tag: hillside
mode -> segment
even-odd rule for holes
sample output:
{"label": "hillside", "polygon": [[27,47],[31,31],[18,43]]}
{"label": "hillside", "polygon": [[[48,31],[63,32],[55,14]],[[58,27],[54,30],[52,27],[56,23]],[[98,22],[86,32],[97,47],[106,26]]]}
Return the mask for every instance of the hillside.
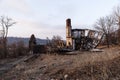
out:
{"label": "hillside", "polygon": [[18,80],[22,79],[23,80],[120,80],[120,48],[118,47],[114,47],[116,48],[104,49],[104,52],[95,52],[81,51],[73,52],[68,55],[49,54],[40,54],[40,56],[34,58],[29,60],[30,61],[21,62],[18,64],[13,68],[6,73],[1,76],[0,78],[4,80],[14,80],[12,79]]}
{"label": "hillside", "polygon": [[[23,41],[26,46],[29,44],[29,39],[31,38],[27,38],[17,37],[9,37],[7,38],[8,42],[9,45],[15,43],[20,42],[18,41]],[[47,40],[46,39],[42,39],[36,38],[37,44],[46,44],[47,42]]]}

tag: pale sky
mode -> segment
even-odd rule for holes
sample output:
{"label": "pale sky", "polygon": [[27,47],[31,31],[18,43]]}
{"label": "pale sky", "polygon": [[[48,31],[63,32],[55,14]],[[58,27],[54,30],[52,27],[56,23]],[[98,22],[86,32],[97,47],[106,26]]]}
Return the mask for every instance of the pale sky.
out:
{"label": "pale sky", "polygon": [[[112,13],[114,7],[115,7],[120,4],[120,0],[0,0],[0,16],[7,16],[11,18],[18,23],[9,28],[9,32],[8,36],[21,37],[28,37],[32,36],[30,35],[34,33],[37,38],[46,39],[46,37],[52,38],[51,37],[54,35],[59,35],[65,39],[66,34],[66,23],[65,23],[67,18],[71,18],[72,22],[72,27],[74,28],[92,28],[92,24],[94,24],[98,18],[103,17]],[[86,26],[87,24],[87,27]]]}

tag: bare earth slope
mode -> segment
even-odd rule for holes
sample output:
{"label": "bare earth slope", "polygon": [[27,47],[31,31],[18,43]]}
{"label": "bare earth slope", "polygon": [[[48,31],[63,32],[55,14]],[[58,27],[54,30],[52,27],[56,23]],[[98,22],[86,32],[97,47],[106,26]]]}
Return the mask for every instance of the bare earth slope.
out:
{"label": "bare earth slope", "polygon": [[60,80],[120,80],[120,49],[118,48],[112,48],[108,49],[104,49],[106,50],[103,52],[74,52],[70,55],[64,55],[46,54],[42,54],[38,57],[35,59],[30,60],[25,62],[21,62],[18,64],[13,68],[6,73],[5,73],[1,76],[0,77],[1,78],[0,80],[57,80],[55,79]]}

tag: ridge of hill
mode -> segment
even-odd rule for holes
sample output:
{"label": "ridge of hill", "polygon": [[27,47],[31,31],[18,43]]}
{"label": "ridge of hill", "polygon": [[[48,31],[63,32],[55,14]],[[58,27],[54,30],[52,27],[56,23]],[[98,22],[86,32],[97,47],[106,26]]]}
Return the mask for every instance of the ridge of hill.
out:
{"label": "ridge of hill", "polygon": [[[23,41],[26,46],[29,44],[29,39],[31,38],[18,37],[8,37],[7,40],[8,41],[8,45],[10,45],[14,43],[16,43],[20,41]],[[45,39],[36,38],[37,45],[38,44],[45,45],[47,42],[47,40]]]}

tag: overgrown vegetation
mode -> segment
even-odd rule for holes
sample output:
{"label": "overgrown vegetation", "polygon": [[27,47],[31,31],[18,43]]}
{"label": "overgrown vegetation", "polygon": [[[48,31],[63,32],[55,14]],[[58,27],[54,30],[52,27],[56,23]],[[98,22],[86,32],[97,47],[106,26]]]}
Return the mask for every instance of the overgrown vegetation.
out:
{"label": "overgrown vegetation", "polygon": [[8,50],[9,52],[9,57],[16,57],[23,56],[28,54],[28,47],[26,47],[23,41],[18,41],[20,42],[14,43],[11,45],[10,44]]}
{"label": "overgrown vegetation", "polygon": [[95,29],[99,30],[100,31],[104,32],[104,36],[105,34],[104,39],[103,43],[108,45],[107,46],[109,49],[109,45],[114,44],[118,44],[116,45],[120,44],[120,8],[118,5],[113,11],[113,13],[108,16],[102,17],[96,21],[95,26],[94,24]]}
{"label": "overgrown vegetation", "polygon": [[48,40],[47,45],[48,48],[48,52],[53,53],[59,52],[59,50],[65,48],[66,44],[65,46],[65,42],[66,41],[62,40],[62,37],[58,35],[55,36],[55,34],[52,38],[52,40],[46,39]]}
{"label": "overgrown vegetation", "polygon": [[114,48],[108,49],[110,48],[103,49],[106,51],[102,52],[73,52],[74,55],[61,55],[47,54],[43,54],[38,57],[26,62],[22,62],[18,64],[8,72],[1,76],[0,77],[2,79],[8,80],[12,79],[19,80],[19,79],[28,80],[32,79],[37,80],[41,79],[42,80],[49,80],[53,79],[62,80],[77,80],[75,79],[82,80],[115,80],[113,79],[118,80],[120,79],[120,59],[119,48],[118,47]]}

